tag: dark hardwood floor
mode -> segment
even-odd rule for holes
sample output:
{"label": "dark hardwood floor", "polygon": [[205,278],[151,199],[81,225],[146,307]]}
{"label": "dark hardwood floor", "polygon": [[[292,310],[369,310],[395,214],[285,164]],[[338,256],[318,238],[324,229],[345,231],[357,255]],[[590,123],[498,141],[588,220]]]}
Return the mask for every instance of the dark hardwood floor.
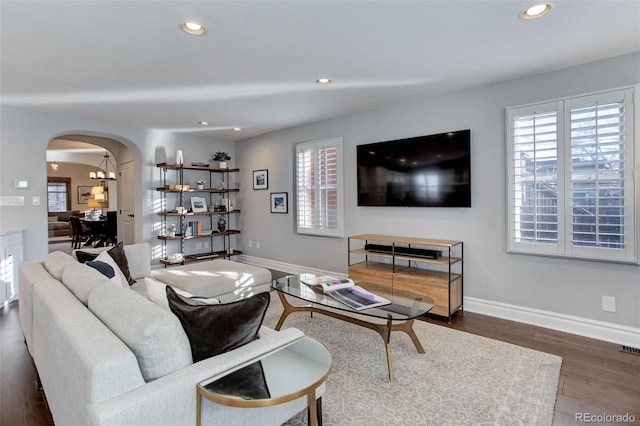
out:
{"label": "dark hardwood floor", "polygon": [[[426,318],[425,321],[561,356],[563,360],[553,423],[560,426],[580,424],[576,419],[576,413],[589,413],[593,415],[628,415],[636,417],[634,424],[640,424],[640,356],[619,351],[618,345],[542,328],[472,313],[464,312],[455,315],[451,324],[436,318]],[[18,320],[18,303],[15,302],[0,310],[0,426],[36,426],[53,424],[42,394],[35,390],[35,370],[24,343]]]}

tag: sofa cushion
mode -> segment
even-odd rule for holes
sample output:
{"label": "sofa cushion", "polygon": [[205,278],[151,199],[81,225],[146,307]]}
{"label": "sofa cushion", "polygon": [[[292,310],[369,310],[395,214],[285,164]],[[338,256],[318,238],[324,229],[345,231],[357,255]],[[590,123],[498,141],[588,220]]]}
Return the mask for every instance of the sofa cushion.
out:
{"label": "sofa cushion", "polygon": [[49,223],[54,222],[58,222],[58,216],[48,216],[48,221]]}
{"label": "sofa cushion", "polygon": [[57,280],[61,280],[63,271],[66,266],[77,263],[71,256],[63,252],[57,251],[48,254],[44,261],[44,265],[48,272]]}
{"label": "sofa cushion", "polygon": [[106,277],[96,270],[78,262],[74,262],[74,264],[70,265],[63,271],[62,280],[63,285],[69,289],[74,295],[78,299],[86,306],[88,305],[88,300],[90,292],[96,287],[102,285],[112,285]]}
{"label": "sofa cushion", "polygon": [[179,295],[168,285],[166,291],[170,309],[179,319],[188,337],[194,362],[196,362],[231,350],[242,346],[256,339],[270,301],[270,296],[268,292],[258,294],[249,298],[226,304],[208,305]]}
{"label": "sofa cushion", "polygon": [[[124,244],[123,245],[122,241],[106,252],[114,259],[125,278],[129,286],[136,282],[131,276],[129,268],[128,261],[124,248]],[[101,256],[99,254],[98,258]]]}
{"label": "sofa cushion", "polygon": [[127,245],[124,246],[124,250],[127,258],[131,277],[136,280],[140,278],[143,278],[151,275],[151,269],[150,248],[147,242],[135,244]]}
{"label": "sofa cushion", "polygon": [[192,358],[188,339],[181,325],[176,316],[159,307],[128,288],[107,285],[94,288],[89,295],[89,309],[115,334],[129,347],[136,357],[145,381],[151,381],[191,364]]}

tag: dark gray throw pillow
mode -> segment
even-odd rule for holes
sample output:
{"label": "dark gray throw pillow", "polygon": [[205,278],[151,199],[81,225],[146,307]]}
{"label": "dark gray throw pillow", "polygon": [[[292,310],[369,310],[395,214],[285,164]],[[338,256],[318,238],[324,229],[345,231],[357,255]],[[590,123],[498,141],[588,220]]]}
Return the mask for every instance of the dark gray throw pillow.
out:
{"label": "dark gray throw pillow", "polygon": [[104,262],[92,260],[90,261],[85,262],[86,265],[91,267],[95,269],[101,273],[105,276],[110,279],[114,277],[115,276],[115,272],[113,268],[108,264]]}
{"label": "dark gray throw pillow", "polygon": [[78,250],[78,251],[75,252],[76,257],[80,263],[86,263],[86,262],[94,260],[99,254],[100,253],[91,253]]}
{"label": "dark gray throw pillow", "polygon": [[120,242],[108,251],[108,253],[118,266],[126,279],[129,285],[133,285],[136,281],[131,276],[130,271],[128,265],[128,261],[125,254],[123,242]]}
{"label": "dark gray throw pillow", "polygon": [[179,319],[189,340],[194,363],[242,346],[256,339],[270,301],[270,296],[268,292],[260,293],[249,298],[230,303],[209,305],[178,295],[170,286],[166,286],[167,299],[171,310]]}

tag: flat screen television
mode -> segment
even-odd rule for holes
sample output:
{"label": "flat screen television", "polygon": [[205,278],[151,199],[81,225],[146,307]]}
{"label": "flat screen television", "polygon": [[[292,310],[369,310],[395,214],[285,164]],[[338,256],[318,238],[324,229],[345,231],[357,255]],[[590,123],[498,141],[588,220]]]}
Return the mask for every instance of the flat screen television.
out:
{"label": "flat screen television", "polygon": [[446,207],[471,207],[471,182],[470,129],[452,132],[394,140],[357,146],[357,172],[358,206]]}

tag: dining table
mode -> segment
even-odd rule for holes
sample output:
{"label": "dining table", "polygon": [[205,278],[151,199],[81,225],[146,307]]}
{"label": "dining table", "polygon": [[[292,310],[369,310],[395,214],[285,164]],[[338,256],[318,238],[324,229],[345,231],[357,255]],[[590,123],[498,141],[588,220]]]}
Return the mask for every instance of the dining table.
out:
{"label": "dining table", "polygon": [[107,236],[105,230],[107,221],[106,217],[102,216],[96,219],[82,218],[81,217],[80,222],[86,226],[91,230],[91,234],[83,246],[104,247],[107,241]]}

